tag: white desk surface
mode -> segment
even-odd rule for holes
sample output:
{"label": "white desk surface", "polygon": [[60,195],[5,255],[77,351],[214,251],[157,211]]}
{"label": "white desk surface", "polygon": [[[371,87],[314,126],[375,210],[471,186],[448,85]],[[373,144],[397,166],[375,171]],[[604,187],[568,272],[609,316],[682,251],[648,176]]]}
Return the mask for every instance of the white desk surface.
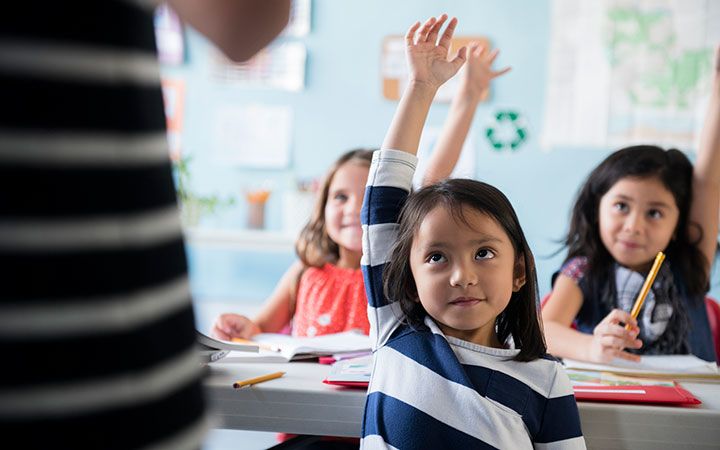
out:
{"label": "white desk surface", "polygon": [[[330,366],[304,362],[296,362],[285,364],[249,364],[225,363],[221,361],[209,365],[209,375],[204,382],[216,428],[283,432],[304,434],[359,437],[365,399],[365,390],[344,388],[326,385],[322,381],[330,370]],[[702,401],[702,406],[678,407],[578,402],[582,426],[588,448],[607,449],[720,449],[720,384],[690,383],[682,381],[682,385]],[[243,389],[233,389],[232,382],[277,371],[286,371],[286,376]]]}

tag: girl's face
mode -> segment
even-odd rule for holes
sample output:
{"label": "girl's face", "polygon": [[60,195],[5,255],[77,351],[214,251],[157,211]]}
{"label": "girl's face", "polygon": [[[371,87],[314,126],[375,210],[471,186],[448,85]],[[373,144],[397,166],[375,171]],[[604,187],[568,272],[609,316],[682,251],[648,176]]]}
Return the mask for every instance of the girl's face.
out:
{"label": "girl's face", "polygon": [[355,161],[348,161],[337,169],[329,186],[327,201],[324,208],[326,230],[329,237],[345,251],[362,252],[362,230],[360,222],[360,212],[363,200],[365,188],[369,172],[369,166]]}
{"label": "girl's face", "polygon": [[599,209],[599,227],[601,240],[614,259],[622,265],[639,272],[644,272],[649,268],[657,253],[666,249],[674,234],[679,218],[679,211],[672,194],[657,177],[646,178],[626,177],[616,182],[600,200]]}
{"label": "girl's face", "polygon": [[506,232],[493,218],[468,207],[464,213],[469,225],[456,221],[445,207],[439,206],[429,212],[422,221],[412,244],[410,255],[410,268],[415,280],[420,303],[446,335],[488,346],[500,347],[495,331],[495,319],[508,305],[513,291],[519,290],[524,283],[525,269],[522,258],[516,258],[514,249]]}

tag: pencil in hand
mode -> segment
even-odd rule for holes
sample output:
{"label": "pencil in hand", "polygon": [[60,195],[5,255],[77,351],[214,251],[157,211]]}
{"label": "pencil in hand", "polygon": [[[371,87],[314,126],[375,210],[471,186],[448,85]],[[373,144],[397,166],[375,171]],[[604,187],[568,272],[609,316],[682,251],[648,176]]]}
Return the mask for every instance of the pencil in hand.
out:
{"label": "pencil in hand", "polygon": [[233,387],[237,389],[238,388],[249,386],[260,383],[266,381],[282,377],[286,373],[281,371],[269,374],[248,379],[244,380],[237,381],[233,383]]}
{"label": "pencil in hand", "polygon": [[[663,262],[665,258],[665,254],[659,251],[648,274],[630,313],[633,318],[637,319],[646,297],[649,292]],[[630,325],[626,324],[626,329],[630,330]]]}

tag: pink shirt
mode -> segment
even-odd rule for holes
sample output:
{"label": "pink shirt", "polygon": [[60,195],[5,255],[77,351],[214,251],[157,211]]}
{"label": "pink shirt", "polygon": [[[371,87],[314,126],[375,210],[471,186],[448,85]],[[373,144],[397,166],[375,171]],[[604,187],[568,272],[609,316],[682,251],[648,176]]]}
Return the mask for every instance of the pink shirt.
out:
{"label": "pink shirt", "polygon": [[367,316],[367,299],[361,270],[341,268],[329,263],[320,268],[314,267],[307,268],[301,277],[298,288],[295,313],[293,318],[292,335],[297,337],[322,335],[358,329],[365,334],[369,334],[369,324]]}

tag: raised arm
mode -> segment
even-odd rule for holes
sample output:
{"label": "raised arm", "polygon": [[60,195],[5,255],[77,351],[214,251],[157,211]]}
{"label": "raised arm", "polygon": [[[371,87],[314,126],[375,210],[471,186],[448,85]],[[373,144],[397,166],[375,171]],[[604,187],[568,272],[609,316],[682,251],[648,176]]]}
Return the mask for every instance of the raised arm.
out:
{"label": "raised arm", "polygon": [[368,317],[370,324],[370,335],[374,349],[384,345],[400,323],[401,311],[397,303],[390,303],[384,294],[383,285],[383,273],[389,261],[391,249],[397,238],[399,212],[410,191],[417,160],[415,156],[421,132],[432,100],[438,87],[455,73],[463,63],[465,50],[461,50],[460,55],[451,61],[447,61],[448,48],[457,20],[451,20],[437,45],[438,33],[448,16],[442,15],[439,19],[431,18],[421,27],[417,22],[410,28],[406,36],[406,52],[411,73],[409,86],[404,93],[384,142],[382,149],[374,154],[369,176],[361,217],[363,228],[363,252],[361,265],[369,304]]}
{"label": "raised arm", "polygon": [[508,72],[511,67],[506,67],[498,71],[493,71],[492,66],[498,54],[498,50],[487,51],[476,43],[472,43],[469,47],[465,69],[458,91],[451,103],[449,114],[435,148],[429,160],[422,184],[427,185],[440,181],[450,176],[458,160],[473,120],[478,104],[484,100],[492,80]]}
{"label": "raised arm", "polygon": [[[702,233],[699,248],[709,262],[705,272],[709,275],[711,266],[714,260],[717,243],[718,226],[720,207],[720,45],[716,51],[711,96],[702,131],[698,156],[694,167],[693,178],[693,197],[690,215],[691,222],[699,225]],[[690,239],[698,239],[693,234]]]}
{"label": "raised arm", "polygon": [[287,25],[289,17],[290,0],[168,0],[171,7],[188,23],[218,46],[229,58],[238,62],[247,60],[273,40]]}
{"label": "raised arm", "polygon": [[462,47],[456,57],[449,61],[447,60],[452,36],[457,24],[457,18],[451,19],[438,42],[438,37],[443,24],[447,19],[447,15],[443,14],[438,19],[430,18],[421,26],[418,21],[409,29],[405,36],[407,60],[410,72],[408,85],[401,99],[392,122],[381,148],[401,150],[416,155],[421,134],[430,106],[438,88],[458,71],[465,61],[467,48]]}

